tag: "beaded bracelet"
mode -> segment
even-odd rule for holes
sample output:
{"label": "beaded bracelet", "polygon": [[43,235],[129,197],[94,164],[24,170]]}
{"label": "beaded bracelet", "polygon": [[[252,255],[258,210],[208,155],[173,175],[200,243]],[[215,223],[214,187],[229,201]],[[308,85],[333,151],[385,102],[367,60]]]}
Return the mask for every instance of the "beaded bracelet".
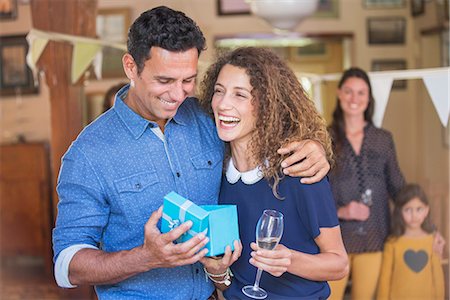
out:
{"label": "beaded bracelet", "polygon": [[[231,283],[231,278],[233,275],[230,268],[227,268],[227,269],[224,273],[220,274],[213,274],[208,272],[205,267],[203,268],[206,276],[213,282],[219,284],[224,284],[228,287]],[[217,280],[212,277],[224,277],[223,280]]]}

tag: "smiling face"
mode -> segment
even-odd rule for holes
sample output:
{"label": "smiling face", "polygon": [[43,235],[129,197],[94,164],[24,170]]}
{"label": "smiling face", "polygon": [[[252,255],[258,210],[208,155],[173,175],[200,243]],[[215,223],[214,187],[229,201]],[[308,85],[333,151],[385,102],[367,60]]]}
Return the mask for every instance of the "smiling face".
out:
{"label": "smiling face", "polygon": [[419,198],[415,197],[409,201],[403,206],[401,211],[405,226],[406,231],[416,231],[420,230],[423,223],[429,212],[429,207],[422,202]]}
{"label": "smiling face", "polygon": [[125,101],[133,110],[144,118],[158,123],[159,127],[163,130],[167,120],[173,117],[176,113],[178,108],[188,96],[192,96],[194,92],[196,75],[197,75],[198,50],[193,48],[183,52],[172,52],[159,47],[152,47],[150,51],[150,58],[145,63],[143,70],[139,74],[137,66],[130,54],[126,54],[123,59],[124,70],[127,76],[131,81],[131,88]]}
{"label": "smiling face", "polygon": [[221,70],[216,81],[214,89],[214,93],[212,101],[212,107],[219,137],[224,141],[247,146],[255,129],[256,119],[256,109],[253,103],[252,88],[249,77],[244,69],[232,65],[226,64]]}
{"label": "smiling face", "polygon": [[343,112],[346,117],[364,117],[364,112],[367,108],[369,101],[369,88],[366,82],[362,79],[355,77],[349,77],[338,90],[338,96],[339,102]]}

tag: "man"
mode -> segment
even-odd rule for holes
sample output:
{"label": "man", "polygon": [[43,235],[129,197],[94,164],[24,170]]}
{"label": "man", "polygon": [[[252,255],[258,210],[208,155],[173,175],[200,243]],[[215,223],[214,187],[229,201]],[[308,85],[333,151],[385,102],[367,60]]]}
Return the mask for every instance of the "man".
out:
{"label": "man", "polygon": [[[193,95],[197,73],[198,56],[205,47],[205,39],[194,21],[183,14],[164,7],[158,7],[143,13],[131,26],[128,38],[128,53],[123,56],[123,66],[130,83],[118,92],[114,106],[84,130],[73,143],[63,158],[57,189],[59,197],[58,215],[53,235],[56,280],[61,287],[73,287],[80,284],[95,285],[99,298],[118,299],[208,299],[215,287],[206,279],[199,260],[207,253],[206,249],[201,250],[209,240],[201,233],[184,243],[174,244],[175,240],[191,227],[191,221],[184,223],[169,233],[161,234],[158,224],[162,214],[161,205],[165,194],[173,190],[200,205],[216,203],[218,195],[222,170],[223,146],[217,135],[213,122],[199,107]],[[306,180],[312,182],[323,177],[330,170],[323,149],[313,141],[292,144],[278,152],[286,153],[302,145],[291,157],[285,160],[286,165],[307,157],[302,163],[286,169],[286,173],[303,176],[314,175]]]}

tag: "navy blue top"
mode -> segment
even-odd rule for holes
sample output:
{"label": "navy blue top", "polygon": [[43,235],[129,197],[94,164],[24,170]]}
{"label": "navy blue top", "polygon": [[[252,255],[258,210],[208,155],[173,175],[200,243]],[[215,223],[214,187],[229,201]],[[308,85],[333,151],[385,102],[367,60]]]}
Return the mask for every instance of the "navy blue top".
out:
{"label": "navy blue top", "polygon": [[[250,299],[241,292],[241,287],[254,283],[257,269],[249,263],[251,250],[250,243],[255,241],[255,228],[258,220],[264,209],[274,209],[284,213],[284,232],[280,243],[291,249],[311,254],[318,254],[320,250],[314,240],[320,233],[319,228],[324,227],[334,227],[339,224],[331,189],[327,178],[323,179],[318,183],[309,185],[300,183],[299,178],[285,177],[278,186],[279,193],[285,200],[276,199],[267,181],[263,179],[251,185],[246,185],[240,180],[234,184],[230,184],[223,176],[219,200],[220,204],[237,204],[240,235],[243,246],[242,256],[233,264],[231,268],[235,276],[230,287],[223,293],[228,300],[235,299]],[[268,299],[325,299],[330,295],[330,290],[326,281],[311,281],[286,272],[281,277],[275,277],[264,271],[259,285],[268,292]]]}

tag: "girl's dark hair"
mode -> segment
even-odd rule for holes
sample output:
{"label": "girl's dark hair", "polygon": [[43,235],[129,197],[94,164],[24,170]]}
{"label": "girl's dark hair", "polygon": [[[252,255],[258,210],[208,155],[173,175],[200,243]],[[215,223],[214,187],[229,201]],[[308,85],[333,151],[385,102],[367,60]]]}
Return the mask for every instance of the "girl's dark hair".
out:
{"label": "girl's dark hair", "polygon": [[138,74],[142,71],[145,61],[149,59],[150,51],[151,47],[159,47],[169,51],[178,52],[186,51],[195,47],[198,51],[199,55],[206,47],[205,39],[200,29],[192,19],[188,17],[182,12],[173,10],[164,6],[160,6],[144,12],[134,21],[129,30],[127,45],[128,50],[138,67]]}
{"label": "girl's dark hair", "polygon": [[[364,113],[364,119],[368,124],[373,124],[372,118],[374,111],[374,100],[372,92],[372,89],[369,78],[366,72],[358,67],[353,67],[348,69],[343,73],[341,78],[338,84],[338,88],[341,88],[346,81],[351,78],[360,78],[367,84],[369,92],[369,100],[368,105]],[[345,122],[342,109],[340,105],[339,98],[336,98],[336,104],[335,109],[333,113],[333,119],[331,125],[329,129],[332,137],[333,146],[335,155],[339,155],[343,142],[345,138]]]}
{"label": "girl's dark hair", "polygon": [[[405,225],[402,214],[402,209],[404,205],[414,198],[418,198],[423,204],[429,207],[429,202],[423,189],[417,184],[408,184],[398,193],[395,199],[395,203],[391,225],[391,232],[392,236],[397,237],[402,236],[405,232]],[[434,227],[431,221],[430,211],[421,226],[423,230],[429,233],[434,232]]]}

